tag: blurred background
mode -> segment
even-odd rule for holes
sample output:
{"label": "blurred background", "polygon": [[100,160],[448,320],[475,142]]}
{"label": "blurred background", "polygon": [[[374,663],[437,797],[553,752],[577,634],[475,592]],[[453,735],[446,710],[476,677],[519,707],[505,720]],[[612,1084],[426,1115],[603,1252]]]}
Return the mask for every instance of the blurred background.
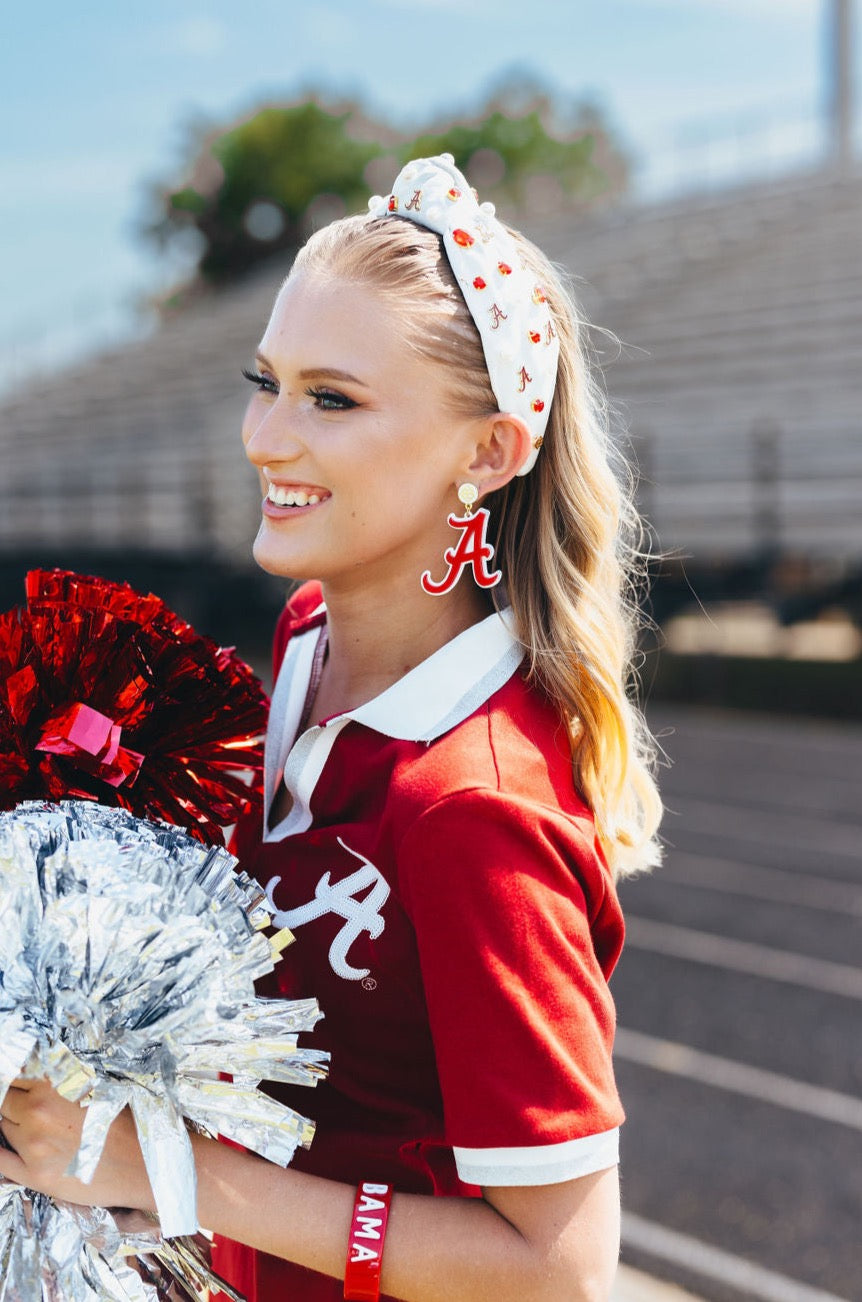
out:
{"label": "blurred background", "polygon": [[385,190],[406,157],[450,150],[476,187],[575,277],[623,446],[637,468],[639,500],[655,550],[640,678],[651,719],[667,752],[667,865],[652,877],[624,885],[630,949],[613,982],[620,1012],[618,1067],[629,1118],[624,1141],[624,1258],[714,1300],[862,1298],[862,945],[862,188],[861,31],[853,0],[532,0],[382,0],[236,4],[153,0],[144,7],[46,2],[5,12],[0,54],[0,610],[21,602],[26,569],[58,564],[156,590],[199,629],[236,646],[266,675],[270,632],[285,589],[250,560],[260,509],[257,481],[242,457],[239,432],[248,386],[242,379],[296,246],[308,232]]}

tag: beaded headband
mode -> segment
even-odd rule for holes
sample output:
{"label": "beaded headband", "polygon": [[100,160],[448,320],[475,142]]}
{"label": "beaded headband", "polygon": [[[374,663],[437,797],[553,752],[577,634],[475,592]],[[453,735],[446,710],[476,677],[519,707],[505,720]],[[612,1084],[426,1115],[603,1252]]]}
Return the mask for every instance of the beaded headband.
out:
{"label": "beaded headband", "polygon": [[517,473],[522,476],[532,470],[543,440],[556,380],[559,342],[544,290],[526,265],[514,238],[496,218],[493,204],[481,203],[449,153],[432,158],[411,160],[399,173],[388,196],[373,196],[368,206],[373,217],[397,216],[411,220],[441,235],[448,260],[481,337],[489,379],[501,412],[515,414],[524,420],[532,435],[532,450]]}

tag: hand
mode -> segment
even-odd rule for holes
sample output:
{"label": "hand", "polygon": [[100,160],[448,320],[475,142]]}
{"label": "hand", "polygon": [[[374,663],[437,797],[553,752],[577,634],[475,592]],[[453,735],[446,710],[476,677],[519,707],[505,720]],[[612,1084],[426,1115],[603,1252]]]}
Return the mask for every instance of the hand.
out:
{"label": "hand", "polygon": [[64,1099],[48,1081],[19,1078],[13,1082],[2,1104],[0,1129],[14,1153],[0,1149],[0,1176],[58,1199],[84,1205],[137,1207],[148,1211],[154,1205],[132,1117],[126,1109],[110,1127],[104,1152],[92,1181],[86,1184],[65,1174],[79,1148],[85,1115],[81,1104]]}

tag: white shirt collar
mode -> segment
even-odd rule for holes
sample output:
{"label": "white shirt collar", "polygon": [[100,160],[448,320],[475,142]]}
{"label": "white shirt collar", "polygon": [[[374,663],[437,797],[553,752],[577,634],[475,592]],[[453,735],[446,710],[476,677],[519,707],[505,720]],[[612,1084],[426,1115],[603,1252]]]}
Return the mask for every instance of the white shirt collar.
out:
{"label": "white shirt collar", "polygon": [[[320,629],[319,624],[295,635],[290,640],[273,692],[265,750],[264,783],[264,840],[279,840],[307,829],[311,824],[310,800],[339,732],[352,720],[394,739],[431,742],[470,716],[512,676],[524,657],[525,648],[514,638],[512,612],[507,608],[470,627],[414,668],[377,697],[352,711],[328,719],[324,725],[312,727],[297,737]],[[266,821],[277,789],[282,780],[294,798],[289,815],[270,831]]]}
{"label": "white shirt collar", "polygon": [[392,738],[415,741],[432,741],[468,717],[508,680],[523,659],[525,649],[514,636],[511,609],[494,613],[454,638],[375,698],[336,719],[348,718]]}

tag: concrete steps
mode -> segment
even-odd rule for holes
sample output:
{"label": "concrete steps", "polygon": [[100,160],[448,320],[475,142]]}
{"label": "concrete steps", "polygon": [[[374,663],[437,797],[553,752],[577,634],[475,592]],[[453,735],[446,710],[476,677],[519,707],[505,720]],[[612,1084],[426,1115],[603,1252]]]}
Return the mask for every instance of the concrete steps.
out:
{"label": "concrete steps", "polygon": [[[588,334],[642,472],[641,498],[664,547],[678,548],[697,562],[744,554],[761,539],[763,498],[771,460],[777,482],[769,489],[784,550],[862,560],[862,172],[844,182],[823,174],[640,210],[630,209],[533,231],[538,243],[575,275],[583,305],[598,327]],[[241,451],[239,433],[248,390],[239,370],[250,361],[286,266],[272,266],[228,294],[200,302],[141,342],[27,386],[0,405],[0,550],[47,542],[113,547],[120,541],[161,552],[198,550],[225,560],[244,561],[259,518],[259,486]],[[757,453],[757,430],[775,428],[774,446]]]}

